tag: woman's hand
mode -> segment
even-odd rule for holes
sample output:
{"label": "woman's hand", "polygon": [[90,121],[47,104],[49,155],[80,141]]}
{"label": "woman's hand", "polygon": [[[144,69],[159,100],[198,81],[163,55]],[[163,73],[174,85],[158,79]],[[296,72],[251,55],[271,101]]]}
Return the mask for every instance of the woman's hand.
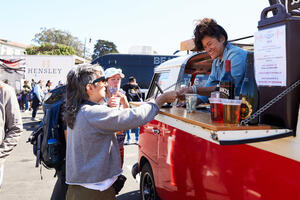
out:
{"label": "woman's hand", "polygon": [[165,103],[171,103],[175,101],[178,95],[179,94],[175,91],[168,91],[170,92],[166,92],[158,96],[155,100],[158,106],[160,107]]}

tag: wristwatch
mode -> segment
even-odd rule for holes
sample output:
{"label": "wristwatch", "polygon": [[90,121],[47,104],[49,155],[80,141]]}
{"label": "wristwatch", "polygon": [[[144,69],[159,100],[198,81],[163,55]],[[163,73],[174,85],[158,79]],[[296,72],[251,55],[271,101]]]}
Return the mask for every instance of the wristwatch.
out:
{"label": "wristwatch", "polygon": [[217,84],[215,90],[213,91],[219,91],[220,90],[220,86],[221,85]]}

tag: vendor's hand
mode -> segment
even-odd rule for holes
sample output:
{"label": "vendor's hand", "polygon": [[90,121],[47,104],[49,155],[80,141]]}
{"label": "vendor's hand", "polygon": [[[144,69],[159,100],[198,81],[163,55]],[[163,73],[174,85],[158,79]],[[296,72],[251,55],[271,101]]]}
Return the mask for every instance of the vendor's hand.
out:
{"label": "vendor's hand", "polygon": [[178,107],[185,107],[186,106],[186,102],[185,101],[181,101],[179,100],[176,105]]}
{"label": "vendor's hand", "polygon": [[192,93],[192,88],[190,87],[184,87],[180,89],[178,93],[178,99],[182,101],[185,100],[185,94],[188,93]]}

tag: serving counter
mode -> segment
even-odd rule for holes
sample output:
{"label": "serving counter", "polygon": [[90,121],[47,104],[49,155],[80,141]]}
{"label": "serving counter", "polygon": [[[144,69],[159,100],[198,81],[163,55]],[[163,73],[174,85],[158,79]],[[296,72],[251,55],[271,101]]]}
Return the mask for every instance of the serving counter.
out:
{"label": "serving counter", "polygon": [[186,112],[186,109],[182,107],[175,107],[171,108],[161,108],[160,113],[177,119],[195,125],[208,129],[212,131],[219,131],[240,130],[258,130],[265,129],[267,130],[272,128],[271,126],[267,125],[257,125],[241,126],[237,125],[220,123],[212,122],[210,115],[210,113],[204,110],[197,110],[191,113]]}
{"label": "serving counter", "polygon": [[187,132],[194,135],[218,144],[223,145],[229,145],[242,144],[253,143],[272,140],[292,136],[296,135],[292,130],[263,124],[246,126],[244,125],[238,125],[219,123],[212,122],[210,116],[210,112],[207,110],[197,110],[189,114],[184,107],[177,107],[173,106],[172,108],[161,108],[159,114],[155,118],[156,120],[168,125],[178,128]]}

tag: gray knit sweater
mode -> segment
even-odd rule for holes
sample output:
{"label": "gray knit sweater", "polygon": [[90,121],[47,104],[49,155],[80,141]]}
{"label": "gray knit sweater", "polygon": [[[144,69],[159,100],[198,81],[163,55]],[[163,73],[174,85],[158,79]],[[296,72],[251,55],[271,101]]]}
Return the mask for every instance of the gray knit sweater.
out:
{"label": "gray knit sweater", "polygon": [[159,111],[159,107],[154,102],[149,102],[135,108],[120,109],[110,108],[104,105],[99,105],[97,104],[91,105],[91,103],[83,105],[77,114],[73,130],[68,127],[66,161],[66,180],[67,184],[97,183],[122,173],[119,148],[115,134],[116,131],[131,129],[143,125],[152,120]]}
{"label": "gray knit sweater", "polygon": [[0,164],[4,163],[4,161],[11,153],[13,149],[17,144],[23,130],[22,124],[22,120],[18,102],[16,97],[15,90],[10,86],[0,81]]}

